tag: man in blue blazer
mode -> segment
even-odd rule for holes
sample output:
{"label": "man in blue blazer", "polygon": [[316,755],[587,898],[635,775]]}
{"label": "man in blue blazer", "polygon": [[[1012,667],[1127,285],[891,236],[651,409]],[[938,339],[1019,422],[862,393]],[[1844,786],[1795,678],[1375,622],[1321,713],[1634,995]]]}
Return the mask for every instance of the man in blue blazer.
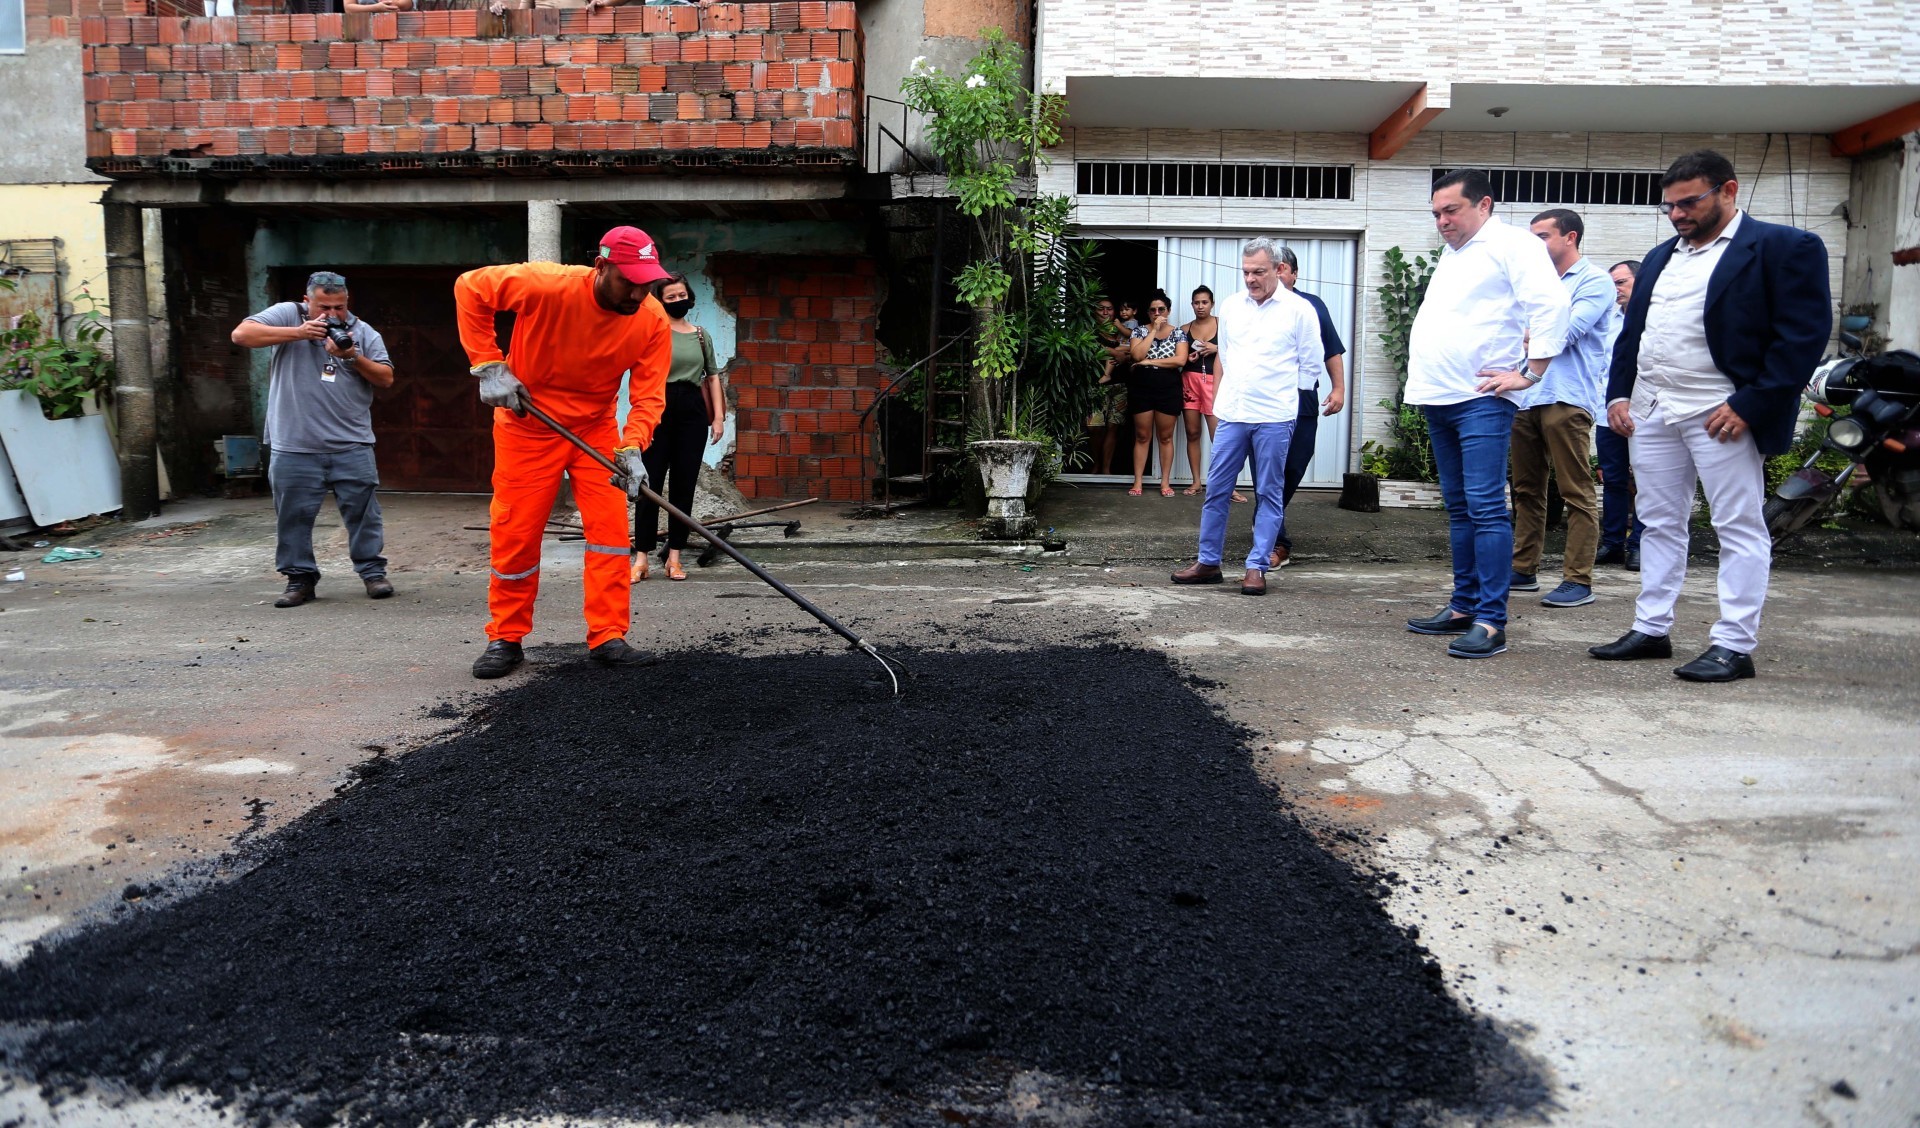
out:
{"label": "man in blue blazer", "polygon": [[1615,642],[1589,648],[1595,659],[1670,658],[1675,604],[1685,578],[1695,483],[1704,486],[1720,547],[1718,583],[1720,612],[1705,653],[1674,671],[1685,680],[1716,682],[1755,677],[1752,659],[1769,577],[1772,544],[1763,519],[1765,456],[1786,451],[1794,436],[1801,390],[1823,355],[1833,325],[1827,253],[1819,237],[1797,228],[1761,222],[1738,210],[1734,166],[1720,153],[1702,149],[1676,159],[1662,179],[1662,208],[1678,235],[1645,255],[1610,365],[1608,426],[1629,438],[1638,512],[1646,527],[1641,538],[1642,585],[1632,629]]}

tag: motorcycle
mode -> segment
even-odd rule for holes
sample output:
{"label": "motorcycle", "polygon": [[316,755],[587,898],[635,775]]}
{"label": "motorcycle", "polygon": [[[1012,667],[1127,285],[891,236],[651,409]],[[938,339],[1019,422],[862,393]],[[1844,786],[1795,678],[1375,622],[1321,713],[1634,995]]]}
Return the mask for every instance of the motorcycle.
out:
{"label": "motorcycle", "polygon": [[[1817,414],[1829,421],[1823,442],[1774,492],[1763,508],[1768,530],[1776,544],[1808,525],[1834,502],[1857,470],[1864,468],[1885,517],[1895,528],[1920,529],[1920,354],[1900,349],[1864,357],[1858,337],[1841,333],[1842,354],[1821,364],[1803,392]],[[1818,462],[1831,451],[1847,459],[1847,465],[1836,474],[1820,468]]]}

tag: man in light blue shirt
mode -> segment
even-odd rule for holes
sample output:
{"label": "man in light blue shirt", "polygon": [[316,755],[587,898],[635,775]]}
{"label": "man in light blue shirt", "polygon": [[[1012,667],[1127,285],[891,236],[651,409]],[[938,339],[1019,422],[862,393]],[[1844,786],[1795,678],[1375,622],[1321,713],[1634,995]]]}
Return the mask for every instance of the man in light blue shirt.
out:
{"label": "man in light blue shirt", "polygon": [[1565,350],[1553,358],[1541,382],[1521,394],[1511,439],[1511,479],[1514,513],[1514,540],[1511,591],[1538,591],[1537,571],[1545,541],[1549,470],[1556,481],[1566,509],[1567,529],[1562,583],[1540,600],[1545,606],[1563,608],[1593,603],[1592,575],[1599,535],[1598,509],[1590,453],[1594,421],[1601,419],[1614,318],[1613,284],[1608,275],[1579,252],[1585,226],[1577,212],[1552,208],[1535,216],[1529,229],[1543,241],[1569,294],[1571,309]]}

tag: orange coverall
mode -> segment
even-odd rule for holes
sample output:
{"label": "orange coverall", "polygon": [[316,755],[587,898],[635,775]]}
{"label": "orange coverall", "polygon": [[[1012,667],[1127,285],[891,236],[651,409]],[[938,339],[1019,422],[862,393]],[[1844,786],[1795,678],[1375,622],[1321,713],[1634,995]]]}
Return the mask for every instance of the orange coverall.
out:
{"label": "orange coverall", "polygon": [[[594,301],[592,268],[539,262],[485,267],[461,274],[454,285],[460,338],[474,366],[504,359],[538,406],[609,458],[616,446],[646,447],[662,414],[672,349],[668,317],[651,295],[631,317],[606,310]],[[542,536],[564,472],[571,478],[585,533],[584,608],[589,648],[627,634],[630,622],[630,535],[626,494],[609,482],[610,473],[532,416],[495,408],[488,639],[519,642],[531,629],[538,586]],[[623,373],[629,372],[629,411],[623,437],[616,429],[615,401]],[[512,311],[511,355],[503,357],[496,335],[495,313]]]}

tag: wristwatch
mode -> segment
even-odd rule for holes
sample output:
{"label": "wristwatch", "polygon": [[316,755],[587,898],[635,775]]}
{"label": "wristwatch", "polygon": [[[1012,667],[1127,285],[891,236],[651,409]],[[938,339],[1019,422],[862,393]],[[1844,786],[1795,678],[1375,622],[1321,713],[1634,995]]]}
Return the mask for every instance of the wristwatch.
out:
{"label": "wristwatch", "polygon": [[1540,374],[1534,374],[1530,368],[1524,366],[1518,371],[1530,384],[1537,385],[1544,379],[1544,373]]}

